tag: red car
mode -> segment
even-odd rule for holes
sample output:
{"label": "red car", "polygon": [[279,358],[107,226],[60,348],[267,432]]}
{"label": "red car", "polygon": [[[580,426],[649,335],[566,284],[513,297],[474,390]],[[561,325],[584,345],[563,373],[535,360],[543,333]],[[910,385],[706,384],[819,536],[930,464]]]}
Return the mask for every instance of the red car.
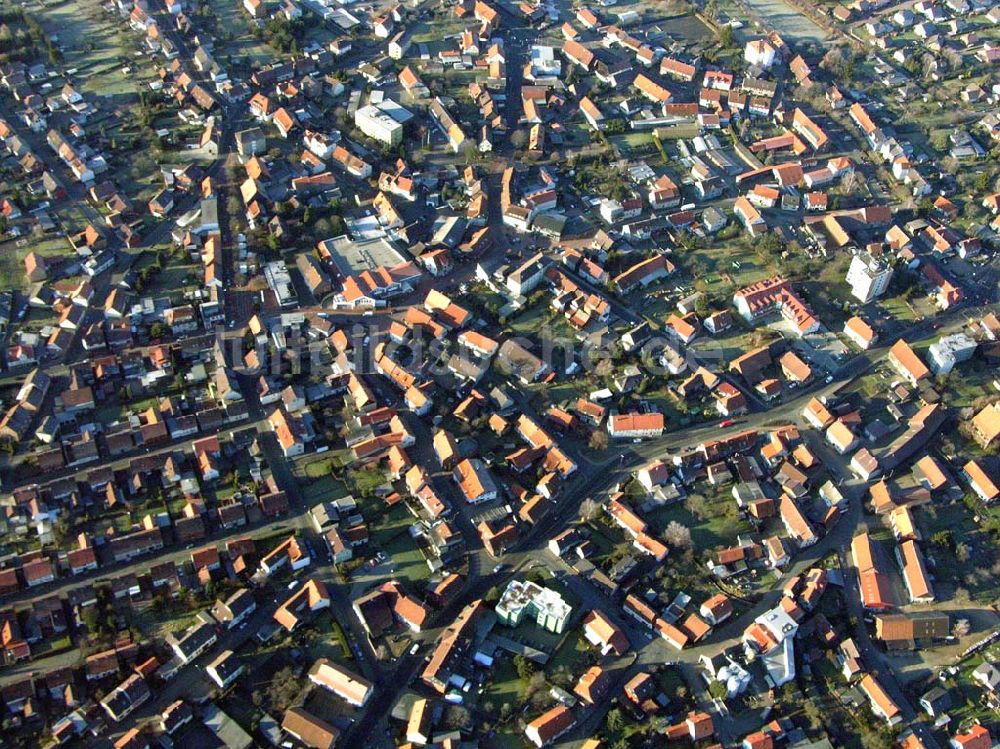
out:
{"label": "red car", "polygon": [[719,428],[724,428],[729,427],[735,424],[735,420],[731,419],[726,419],[719,424]]}

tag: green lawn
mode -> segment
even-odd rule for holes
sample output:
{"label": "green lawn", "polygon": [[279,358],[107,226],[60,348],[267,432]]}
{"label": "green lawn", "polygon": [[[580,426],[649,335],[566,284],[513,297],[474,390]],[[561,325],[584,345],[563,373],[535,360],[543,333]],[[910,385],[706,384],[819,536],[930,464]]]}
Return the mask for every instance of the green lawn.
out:
{"label": "green lawn", "polygon": [[250,34],[250,21],[241,3],[210,0],[209,4],[217,19],[218,28],[227,30],[223,40],[217,41],[215,56],[222,61],[229,57],[240,58],[240,62],[252,65],[261,65],[273,62],[278,55],[265,44]]}
{"label": "green lawn", "polygon": [[401,504],[397,504],[376,520],[371,521],[371,539],[374,545],[391,557],[396,577],[411,585],[421,583],[429,577],[430,571],[422,554],[409,534],[409,529],[413,521],[407,509]]}
{"label": "green lawn", "polygon": [[137,87],[152,79],[155,74],[155,67],[146,56],[135,58],[132,53],[141,39],[141,35],[114,21],[117,17],[105,12],[101,4],[72,0],[68,2],[48,2],[36,16],[47,32],[57,39],[63,54],[61,68],[76,69],[74,82],[78,89],[86,90],[102,96],[116,96],[134,97]]}
{"label": "green lawn", "polygon": [[371,469],[349,470],[346,475],[347,483],[352,493],[359,498],[371,496],[377,488],[383,485],[386,481],[386,476],[382,471],[376,468]]}
{"label": "green lawn", "polygon": [[492,702],[494,706],[494,713],[498,715],[504,703],[509,703],[512,710],[516,712],[520,705],[521,682],[512,663],[512,659],[506,656],[501,656],[495,660],[490,676],[491,680],[483,694],[482,703]]}
{"label": "green lawn", "polygon": [[387,554],[391,557],[396,570],[395,576],[412,586],[416,586],[423,583],[429,577],[430,571],[423,555],[416,546],[414,541],[406,532],[399,535],[383,547]]}
{"label": "green lawn", "polygon": [[690,529],[695,552],[734,544],[738,535],[751,531],[749,524],[735,515],[735,501],[729,494],[722,494],[715,498],[706,498],[705,503],[706,511],[704,517],[699,517],[690,511],[684,502],[658,509],[647,515],[646,519],[657,532],[661,532],[671,521],[676,521]]}
{"label": "green lawn", "polygon": [[570,673],[575,679],[590,665],[600,659],[599,651],[592,647],[580,633],[571,631],[546,665],[546,671],[548,675]]}
{"label": "green lawn", "polygon": [[542,331],[546,329],[549,336],[556,339],[574,339],[576,334],[562,315],[551,309],[548,305],[548,296],[545,299],[529,306],[506,323],[512,333],[523,336],[540,337]]}
{"label": "green lawn", "polygon": [[657,150],[655,142],[651,131],[638,131],[619,135],[612,136],[608,139],[619,151],[625,158],[631,158],[646,155],[656,154]]}

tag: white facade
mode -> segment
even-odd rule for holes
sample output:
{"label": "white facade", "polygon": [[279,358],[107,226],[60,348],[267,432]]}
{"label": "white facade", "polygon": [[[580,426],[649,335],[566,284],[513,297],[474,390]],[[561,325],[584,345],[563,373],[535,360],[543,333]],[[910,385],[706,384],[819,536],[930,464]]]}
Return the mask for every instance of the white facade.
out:
{"label": "white facade", "polygon": [[882,295],[888,287],[894,271],[886,262],[867,253],[857,253],[852,259],[846,278],[847,283],[851,286],[852,295],[864,304]]}
{"label": "white facade", "polygon": [[403,125],[379,108],[373,105],[368,105],[357,110],[355,114],[355,125],[367,136],[377,141],[391,146],[395,146],[401,143],[403,135]]}
{"label": "white facade", "polygon": [[761,651],[761,644],[745,633],[744,640],[747,649],[760,655],[767,669],[768,679],[777,687],[794,679],[796,674],[793,642],[798,629],[798,624],[785,610],[778,606],[757,617],[754,623],[766,632],[768,645]]}
{"label": "white facade", "polygon": [[747,44],[745,48],[745,59],[748,64],[768,68],[773,65],[777,57],[777,53],[773,46],[764,40],[757,40]]}
{"label": "white facade", "polygon": [[977,343],[962,332],[942,338],[928,348],[928,366],[934,374],[949,374],[956,364],[970,359],[976,351]]}

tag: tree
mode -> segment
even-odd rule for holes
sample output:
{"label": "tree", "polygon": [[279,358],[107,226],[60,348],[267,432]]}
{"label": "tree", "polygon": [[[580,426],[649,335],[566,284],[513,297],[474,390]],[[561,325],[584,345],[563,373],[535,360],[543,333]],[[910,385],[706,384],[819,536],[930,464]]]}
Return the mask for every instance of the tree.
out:
{"label": "tree", "polygon": [[967,544],[963,543],[959,543],[955,549],[955,555],[957,560],[961,563],[967,562],[970,558],[971,552]]}
{"label": "tree", "polygon": [[820,67],[824,70],[834,75],[840,75],[843,69],[844,61],[844,57],[843,50],[839,47],[831,47],[823,57],[820,63]]}
{"label": "tree", "polygon": [[707,500],[701,495],[697,494],[693,494],[688,497],[686,503],[687,509],[694,515],[699,518],[705,518],[708,509]]}
{"label": "tree", "polygon": [[716,680],[709,683],[708,690],[710,696],[717,700],[724,700],[728,695],[728,690],[725,684],[720,681]]}
{"label": "tree", "polygon": [[888,749],[893,746],[895,742],[882,731],[865,723],[859,723],[859,736],[863,749]]}
{"label": "tree", "polygon": [[804,700],[803,707],[803,712],[812,730],[818,730],[823,726],[822,713],[813,700]]}
{"label": "tree", "polygon": [[150,330],[150,337],[154,339],[166,338],[171,333],[169,326],[161,322],[156,322],[151,325]]}
{"label": "tree", "polygon": [[582,501],[579,510],[579,516],[581,520],[585,522],[594,520],[600,512],[601,506],[597,501],[591,498],[588,498]]}
{"label": "tree", "polygon": [[733,29],[730,25],[726,24],[721,27],[719,31],[719,37],[720,45],[724,48],[731,48],[735,46],[735,35]]}
{"label": "tree", "polygon": [[286,666],[277,672],[267,688],[266,696],[271,708],[282,713],[293,701],[299,692],[299,684],[294,671],[290,666]]}
{"label": "tree", "polygon": [[470,716],[468,709],[457,705],[449,705],[445,713],[444,722],[447,727],[453,729],[460,729],[469,724]]}
{"label": "tree", "polygon": [[622,712],[619,708],[616,707],[609,710],[606,716],[605,723],[608,732],[614,735],[620,732],[624,725],[624,718]]}
{"label": "tree", "polygon": [[971,630],[971,626],[968,619],[962,618],[964,619],[958,619],[952,629],[952,633],[955,637],[959,638],[967,636]]}
{"label": "tree", "polygon": [[535,671],[535,666],[533,662],[521,655],[515,655],[513,659],[515,670],[520,680],[527,682],[530,680]]}
{"label": "tree", "polygon": [[524,700],[531,699],[537,696],[540,692],[544,693],[544,689],[546,685],[546,678],[544,672],[537,671],[532,674],[527,681],[523,693]]}
{"label": "tree", "polygon": [[764,262],[768,262],[774,259],[781,249],[781,242],[777,235],[772,232],[767,232],[758,238],[754,244],[756,252]]}
{"label": "tree", "polygon": [[692,547],[692,538],[690,529],[674,519],[667,526],[664,532],[664,537],[668,544],[678,549],[687,549]]}
{"label": "tree", "polygon": [[92,635],[96,634],[98,627],[100,623],[99,618],[99,614],[96,606],[89,606],[84,608],[82,614],[82,620],[89,634]]}
{"label": "tree", "polygon": [[588,445],[592,450],[599,451],[605,451],[609,445],[609,438],[607,433],[601,429],[597,429],[592,432],[588,441]]}
{"label": "tree", "polygon": [[952,531],[945,529],[935,533],[930,537],[931,542],[937,546],[944,548],[952,548],[954,543]]}

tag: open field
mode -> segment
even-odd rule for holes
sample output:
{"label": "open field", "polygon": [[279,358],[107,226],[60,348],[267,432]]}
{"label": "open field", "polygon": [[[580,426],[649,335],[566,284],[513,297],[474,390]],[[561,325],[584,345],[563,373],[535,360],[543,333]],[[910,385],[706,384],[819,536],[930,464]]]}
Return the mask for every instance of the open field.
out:
{"label": "open field", "polygon": [[134,95],[138,87],[155,76],[155,63],[144,54],[138,55],[130,51],[133,45],[130,35],[134,34],[120,17],[108,14],[99,4],[82,0],[72,0],[68,2],[45,4],[45,28],[57,36],[64,59],[63,63],[67,69],[76,69],[75,79],[82,90],[107,97]]}
{"label": "open field", "polygon": [[783,0],[744,0],[747,6],[764,21],[774,28],[791,41],[808,42],[821,42],[827,35],[826,31]]}

